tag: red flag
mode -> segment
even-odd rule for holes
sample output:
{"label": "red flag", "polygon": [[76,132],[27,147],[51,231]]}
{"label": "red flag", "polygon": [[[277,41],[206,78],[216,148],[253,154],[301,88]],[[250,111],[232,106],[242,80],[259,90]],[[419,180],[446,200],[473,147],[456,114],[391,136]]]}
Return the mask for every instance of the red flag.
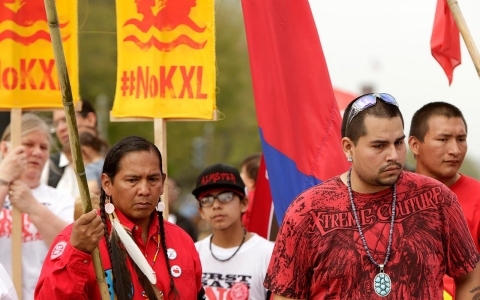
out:
{"label": "red flag", "polygon": [[247,228],[248,231],[256,233],[264,238],[269,239],[273,215],[273,203],[268,180],[268,176],[263,155],[262,157],[255,185],[254,199],[251,199],[251,206],[249,206],[250,213],[250,217]]}
{"label": "red flag", "polygon": [[448,78],[450,85],[453,78],[453,69],[461,63],[460,38],[459,31],[446,0],[438,0],[436,10],[433,29],[431,39],[431,51],[433,56],[438,62],[444,70]]}
{"label": "red flag", "polygon": [[332,87],[325,59],[311,9],[308,0],[242,0],[252,77],[256,110],[262,146],[277,220],[280,224],[286,209],[298,194],[310,187],[347,170],[348,164],[341,147],[341,118]]}

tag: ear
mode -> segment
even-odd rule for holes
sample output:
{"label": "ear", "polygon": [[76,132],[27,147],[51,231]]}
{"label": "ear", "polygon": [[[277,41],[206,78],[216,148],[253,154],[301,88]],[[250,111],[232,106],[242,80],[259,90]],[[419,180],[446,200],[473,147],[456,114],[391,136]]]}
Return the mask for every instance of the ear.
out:
{"label": "ear", "polygon": [[411,135],[408,139],[408,142],[410,149],[415,156],[418,156],[420,148],[420,142],[416,137],[412,136]]}
{"label": "ear", "polygon": [[160,193],[160,195],[163,195],[165,190],[165,186],[166,174],[164,173],[162,173],[162,180],[161,178],[162,182],[162,189]]}
{"label": "ear", "polygon": [[205,216],[203,210],[201,206],[199,206],[198,209],[199,214],[203,220],[205,220]]}
{"label": "ear", "polygon": [[351,139],[347,137],[343,137],[345,138],[342,138],[341,143],[342,149],[346,158],[349,159],[347,158],[353,157],[354,147],[355,147],[353,141],[351,141]]}
{"label": "ear", "polygon": [[94,127],[95,127],[97,120],[97,116],[92,112],[91,112],[87,114],[86,118],[88,121],[89,126]]}
{"label": "ear", "polygon": [[111,193],[112,183],[109,177],[104,173],[102,173],[101,176],[102,187],[106,194],[111,196]]}
{"label": "ear", "polygon": [[242,214],[245,213],[248,208],[249,204],[249,200],[247,196],[245,196],[240,202],[241,208],[241,212]]}

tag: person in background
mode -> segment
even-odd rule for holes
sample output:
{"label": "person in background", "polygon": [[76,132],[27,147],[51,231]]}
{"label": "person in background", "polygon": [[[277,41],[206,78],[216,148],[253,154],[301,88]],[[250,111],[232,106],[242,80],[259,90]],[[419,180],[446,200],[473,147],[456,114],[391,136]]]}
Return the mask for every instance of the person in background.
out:
{"label": "person in background", "polygon": [[168,196],[169,208],[169,212],[168,221],[179,226],[181,228],[186,231],[195,243],[197,240],[197,231],[195,226],[193,222],[179,213],[175,208],[175,205],[181,193],[181,189],[177,181],[171,177],[167,177],[166,182]]}
{"label": "person in background", "polygon": [[240,171],[240,175],[242,179],[245,184],[247,192],[247,196],[249,200],[249,206],[246,212],[243,214],[242,219],[243,225],[248,228],[253,207],[254,200],[254,196],[257,178],[261,160],[261,153],[256,153],[246,157],[241,164]]}
{"label": "person in background", "polygon": [[0,165],[0,262],[12,276],[12,210],[15,206],[22,214],[22,278],[22,299],[34,299],[34,290],[39,276],[43,261],[54,238],[66,226],[73,221],[74,199],[66,193],[59,191],[40,182],[41,173],[48,158],[51,142],[51,138],[48,125],[36,115],[29,113],[22,115],[21,124],[21,146],[11,149],[11,131],[10,124],[4,132],[0,144],[0,151],[2,158]]}
{"label": "person in background", "polygon": [[[88,132],[80,132],[79,135],[79,142],[81,147],[81,151],[84,164],[87,181],[90,192],[91,193],[99,195],[101,186],[101,177],[104,160],[102,153],[105,149],[109,149],[109,146],[107,142],[98,136],[95,136]],[[65,152],[68,153],[71,151],[69,143],[64,147]]]}
{"label": "person in background", "polygon": [[[416,160],[416,172],[440,181],[456,194],[466,219],[469,230],[474,240],[477,251],[480,251],[480,181],[460,173],[459,170],[463,163],[468,149],[467,140],[467,123],[461,111],[454,105],[443,102],[431,102],[416,111],[412,118],[409,136],[409,146]],[[454,280],[447,275],[444,279],[445,290],[451,295],[455,295]]]}
{"label": "person in background", "polygon": [[241,217],[248,207],[249,201],[245,194],[245,186],[237,169],[229,165],[223,164],[215,164],[206,168],[199,174],[195,188],[191,193],[198,199],[200,216],[210,224],[213,233],[209,236],[195,244],[200,256],[203,268],[203,283],[207,299],[269,299],[268,291],[262,285],[273,248],[273,243],[254,233],[249,232],[242,226]]}
{"label": "person in background", "polygon": [[[52,154],[42,173],[42,183],[46,184],[64,191],[68,193],[74,198],[79,197],[79,190],[73,166],[71,162],[71,155],[69,150],[69,138],[65,112],[62,108],[53,111],[53,119],[52,128],[62,148],[59,152]],[[97,123],[97,116],[93,107],[88,100],[82,99],[77,103],[75,108],[76,112],[76,121],[79,134],[83,132],[87,132],[95,136],[98,136]]]}
{"label": "person in background", "polygon": [[456,196],[445,185],[431,178],[403,170],[406,154],[406,148],[403,117],[394,96],[384,93],[362,95],[351,102],[345,110],[341,128],[342,138],[341,145],[346,158],[353,165],[347,172],[334,177],[304,191],[295,198],[285,213],[264,284],[274,294],[273,299],[378,299],[443,299],[443,276],[447,274],[455,278],[458,299],[476,299],[480,297],[480,256],[472,239]]}
{"label": "person in background", "polygon": [[1,263],[0,265],[0,299],[3,300],[18,300],[18,297],[16,292],[12,281],[10,277],[5,269]]}
{"label": "person in background", "polygon": [[[96,209],[84,214],[57,236],[45,260],[35,293],[35,299],[39,300],[74,299],[97,300],[101,299],[93,266],[91,252],[98,247],[112,299],[176,299],[181,300],[202,299],[204,294],[201,281],[202,267],[193,242],[189,236],[178,226],[164,221],[163,214],[164,204],[159,200],[164,190],[165,175],[163,171],[161,154],[155,145],[141,137],[131,136],[121,140],[112,147],[106,156],[102,174],[102,188],[100,198],[100,215]],[[135,257],[129,254],[139,250],[141,255]],[[131,251],[125,251],[127,246]]]}

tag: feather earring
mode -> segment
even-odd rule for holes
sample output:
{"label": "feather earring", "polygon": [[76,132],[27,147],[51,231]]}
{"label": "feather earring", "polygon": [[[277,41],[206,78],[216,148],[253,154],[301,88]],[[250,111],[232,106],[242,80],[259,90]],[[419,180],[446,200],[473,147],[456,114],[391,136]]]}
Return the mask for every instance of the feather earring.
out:
{"label": "feather earring", "polygon": [[148,279],[152,284],[156,284],[156,274],[148,263],[146,259],[132,238],[121,224],[116,215],[114,205],[109,201],[105,205],[105,210],[108,215],[112,225],[112,231],[115,230],[118,237],[124,246],[128,254],[133,261]]}

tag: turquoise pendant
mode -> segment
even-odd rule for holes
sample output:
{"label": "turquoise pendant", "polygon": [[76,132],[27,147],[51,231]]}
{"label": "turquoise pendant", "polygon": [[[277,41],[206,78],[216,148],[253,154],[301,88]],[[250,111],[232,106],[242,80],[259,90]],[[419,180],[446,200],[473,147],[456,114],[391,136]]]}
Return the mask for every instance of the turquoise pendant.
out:
{"label": "turquoise pendant", "polygon": [[374,281],[374,290],[377,295],[381,297],[386,297],[391,291],[391,280],[389,276],[385,273],[384,274],[383,265],[380,265],[380,272],[375,276]]}

